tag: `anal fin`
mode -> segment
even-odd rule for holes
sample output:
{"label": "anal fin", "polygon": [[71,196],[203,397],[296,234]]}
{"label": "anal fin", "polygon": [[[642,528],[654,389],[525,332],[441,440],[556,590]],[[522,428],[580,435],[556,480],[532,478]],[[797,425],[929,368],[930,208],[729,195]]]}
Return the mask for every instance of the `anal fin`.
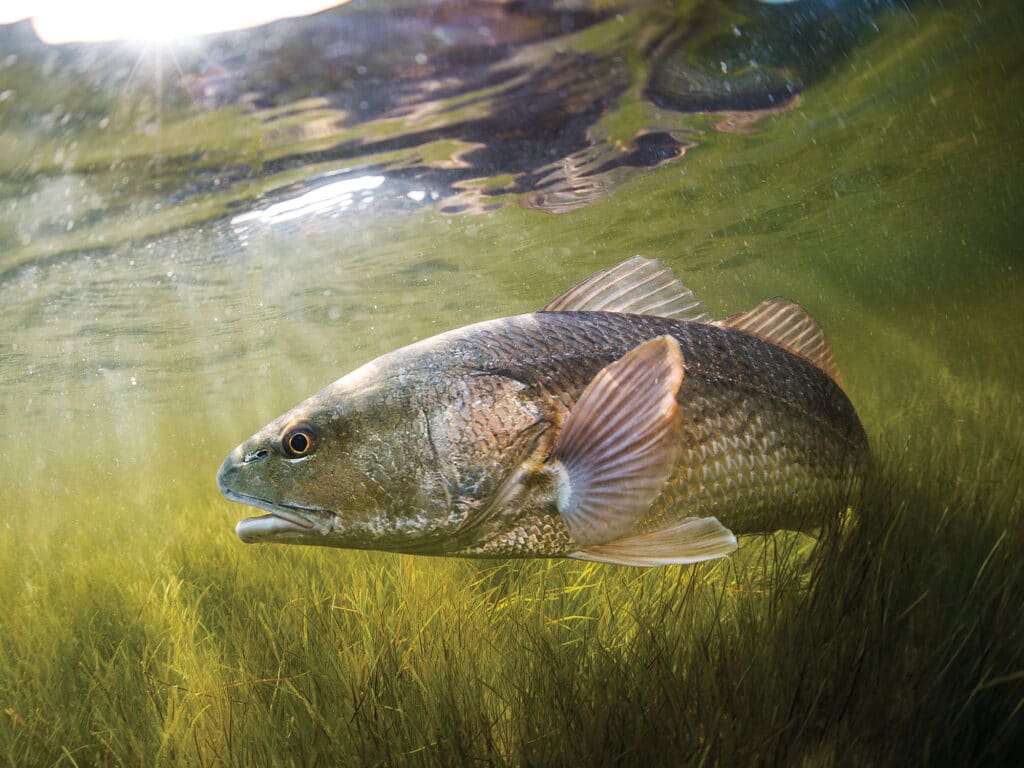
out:
{"label": "anal fin", "polygon": [[737,544],[734,534],[713,517],[695,518],[685,519],[661,529],[587,547],[568,556],[578,559],[611,564],[650,567],[674,564],[689,564],[722,557],[736,550]]}

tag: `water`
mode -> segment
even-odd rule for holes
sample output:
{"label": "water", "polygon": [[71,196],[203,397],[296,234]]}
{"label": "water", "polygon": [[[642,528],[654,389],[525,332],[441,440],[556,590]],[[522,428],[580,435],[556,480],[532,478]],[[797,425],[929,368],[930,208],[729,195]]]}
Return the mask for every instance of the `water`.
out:
{"label": "water", "polygon": [[749,2],[606,5],[555,12],[528,5],[352,4],[315,17],[206,38],[173,50],[116,43],[46,47],[23,24],[0,29],[0,351],[0,456],[6,512],[0,551],[13,552],[27,538],[33,574],[14,574],[11,595],[64,566],[50,561],[51,545],[102,519],[112,538],[97,557],[121,558],[124,530],[135,547],[166,527],[198,526],[227,551],[240,508],[219,500],[213,475],[226,452],[267,421],[362,362],[416,339],[478,320],[534,310],[583,276],[636,253],[665,260],[719,318],[780,294],[802,303],[827,331],[850,396],[876,449],[891,460],[947,464],[965,487],[1019,487],[1022,449],[1022,256],[1023,21],[1015,3]]}

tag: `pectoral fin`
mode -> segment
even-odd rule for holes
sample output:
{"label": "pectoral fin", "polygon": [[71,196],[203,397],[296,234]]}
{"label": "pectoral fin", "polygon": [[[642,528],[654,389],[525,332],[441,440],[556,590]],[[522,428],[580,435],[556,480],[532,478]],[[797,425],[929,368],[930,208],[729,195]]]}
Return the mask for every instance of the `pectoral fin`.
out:
{"label": "pectoral fin", "polygon": [[721,557],[729,554],[737,548],[736,537],[714,517],[701,518],[687,518],[662,529],[588,547],[569,556],[578,559],[612,564],[650,567],[673,564],[688,564]]}
{"label": "pectoral fin", "polygon": [[550,468],[556,476],[557,506],[573,539],[583,547],[610,542],[629,533],[642,515],[646,513],[679,463],[681,451],[681,426],[676,396],[684,376],[683,356],[676,339],[666,335],[639,345],[617,361],[602,369],[585,389],[563,425],[550,460]]}

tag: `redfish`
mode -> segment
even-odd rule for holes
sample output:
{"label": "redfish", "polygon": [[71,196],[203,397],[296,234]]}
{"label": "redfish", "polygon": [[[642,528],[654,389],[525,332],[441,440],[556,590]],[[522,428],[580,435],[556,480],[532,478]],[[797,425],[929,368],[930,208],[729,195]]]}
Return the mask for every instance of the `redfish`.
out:
{"label": "redfish", "polygon": [[793,510],[836,498],[865,463],[869,449],[863,427],[842,388],[830,348],[819,326],[796,304],[777,297],[723,321],[713,321],[693,294],[662,263],[637,256],[589,277],[535,313],[497,319],[446,332],[379,357],[322,389],[239,445],[223,462],[216,479],[224,496],[270,513],[238,523],[236,533],[244,542],[279,542],[435,555],[486,557],[563,557],[636,566],[697,562],[727,555],[737,547],[735,535],[803,525]]}

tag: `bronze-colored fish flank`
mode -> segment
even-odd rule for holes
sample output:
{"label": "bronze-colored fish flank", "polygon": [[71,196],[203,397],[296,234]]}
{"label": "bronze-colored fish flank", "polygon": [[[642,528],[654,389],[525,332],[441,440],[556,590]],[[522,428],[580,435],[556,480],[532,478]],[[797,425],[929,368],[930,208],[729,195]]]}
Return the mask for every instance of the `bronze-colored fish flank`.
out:
{"label": "bronze-colored fish flank", "polygon": [[804,526],[798,510],[835,496],[868,455],[866,436],[839,382],[829,346],[817,324],[797,305],[778,298],[717,325],[690,291],[659,263],[636,257],[580,282],[540,312],[493,320],[458,329],[390,353],[339,380],[261,430],[226,459],[217,479],[229,498],[248,501],[272,514],[238,524],[243,539],[468,556],[565,556],[639,566],[692,562],[728,554],[736,545],[734,534]]}

